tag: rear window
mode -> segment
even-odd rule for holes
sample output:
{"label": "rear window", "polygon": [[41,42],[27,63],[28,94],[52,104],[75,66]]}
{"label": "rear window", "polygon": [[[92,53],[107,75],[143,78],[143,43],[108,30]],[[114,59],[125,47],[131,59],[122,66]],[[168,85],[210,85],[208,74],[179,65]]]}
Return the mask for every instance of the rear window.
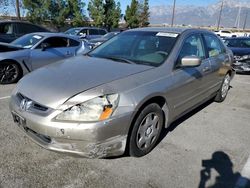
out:
{"label": "rear window", "polygon": [[101,35],[105,35],[107,32],[105,30],[101,29],[100,31],[99,29],[99,34]]}
{"label": "rear window", "polygon": [[14,27],[13,29],[13,24],[11,23],[4,23],[0,24],[0,34],[13,34],[14,30],[13,32]]}

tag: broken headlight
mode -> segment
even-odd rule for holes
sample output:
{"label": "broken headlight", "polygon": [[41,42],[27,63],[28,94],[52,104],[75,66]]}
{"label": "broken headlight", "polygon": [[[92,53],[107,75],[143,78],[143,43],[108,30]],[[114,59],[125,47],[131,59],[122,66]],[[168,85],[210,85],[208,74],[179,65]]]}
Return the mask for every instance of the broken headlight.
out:
{"label": "broken headlight", "polygon": [[97,121],[101,121],[109,118],[112,114],[118,105],[119,99],[119,95],[117,94],[109,94],[111,95],[106,95],[98,97],[95,98],[74,106],[66,110],[59,114],[56,118],[56,120],[63,121],[81,121],[86,122]]}

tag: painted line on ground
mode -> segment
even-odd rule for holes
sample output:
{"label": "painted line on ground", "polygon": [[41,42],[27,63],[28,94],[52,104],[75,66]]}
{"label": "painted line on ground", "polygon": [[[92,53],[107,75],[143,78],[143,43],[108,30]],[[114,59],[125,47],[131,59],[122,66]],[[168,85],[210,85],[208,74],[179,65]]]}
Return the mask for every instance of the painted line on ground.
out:
{"label": "painted line on ground", "polygon": [[3,97],[0,97],[0,100],[9,99],[10,97],[11,96],[7,96]]}
{"label": "painted line on ground", "polygon": [[249,183],[250,183],[250,155],[245,165],[242,170],[241,175],[241,176],[237,181],[236,186],[235,184],[235,188],[245,188],[246,186],[250,186],[246,184]]}

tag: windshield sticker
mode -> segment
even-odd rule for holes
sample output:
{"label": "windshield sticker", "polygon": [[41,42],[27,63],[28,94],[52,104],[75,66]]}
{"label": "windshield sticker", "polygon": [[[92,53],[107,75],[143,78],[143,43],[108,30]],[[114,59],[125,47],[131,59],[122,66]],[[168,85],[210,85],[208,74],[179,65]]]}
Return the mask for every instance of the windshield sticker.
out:
{"label": "windshield sticker", "polygon": [[38,35],[34,35],[33,37],[37,39],[41,39],[42,37]]}
{"label": "windshield sticker", "polygon": [[159,32],[155,35],[158,36],[171,37],[175,38],[179,35],[178,34],[174,33],[167,33],[163,32]]}

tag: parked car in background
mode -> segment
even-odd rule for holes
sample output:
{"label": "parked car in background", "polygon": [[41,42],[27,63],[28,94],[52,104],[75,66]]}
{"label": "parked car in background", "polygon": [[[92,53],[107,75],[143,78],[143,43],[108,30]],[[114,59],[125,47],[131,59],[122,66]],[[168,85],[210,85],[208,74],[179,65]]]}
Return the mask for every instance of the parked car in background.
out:
{"label": "parked car in background", "polygon": [[93,158],[122,155],[126,148],[131,156],[139,157],[147,154],[155,147],[162,131],[163,127],[167,127],[175,120],[209,99],[213,98],[218,102],[222,102],[227,96],[231,80],[235,74],[231,66],[233,59],[233,54],[219,39],[216,35],[209,31],[196,29],[152,28],[141,28],[122,32],[83,56],[79,56],[50,65],[39,69],[23,78],[18,84],[12,95],[10,102],[10,108],[14,121],[18,124],[20,129],[36,143],[49,150]]}
{"label": "parked car in background", "polygon": [[233,63],[233,67],[234,67],[237,73],[250,73],[250,38],[248,37],[240,37],[236,38],[228,38],[224,39],[225,44],[231,49],[234,55],[235,62]]}
{"label": "parked car in background", "polygon": [[81,39],[85,39],[88,40],[101,37],[102,36],[106,34],[107,32],[107,30],[99,28],[91,27],[78,27],[76,28],[72,28],[66,31],[65,32],[65,33],[70,35],[77,36]]}
{"label": "parked car in background", "polygon": [[0,42],[2,42],[9,43],[22,36],[29,33],[38,32],[48,32],[50,31],[40,26],[35,25],[28,22],[16,21],[0,21]]}
{"label": "parked car in background", "polygon": [[120,33],[121,32],[110,32],[106,34],[99,38],[92,39],[88,41],[89,46],[92,48],[99,46],[99,45],[108,40],[116,35]]}
{"label": "parked car in background", "polygon": [[82,54],[86,51],[88,51],[88,47],[86,46],[84,42],[78,40],[77,38],[69,36],[65,34],[53,33],[35,33],[29,34],[23,36],[9,44],[5,43],[0,43],[0,84],[8,84],[16,82],[25,74],[43,66],[53,63],[60,60],[74,56],[78,54]]}
{"label": "parked car in background", "polygon": [[222,38],[229,37],[236,37],[238,36],[234,33],[228,30],[218,30],[220,31],[215,31],[215,34],[218,36]]}

